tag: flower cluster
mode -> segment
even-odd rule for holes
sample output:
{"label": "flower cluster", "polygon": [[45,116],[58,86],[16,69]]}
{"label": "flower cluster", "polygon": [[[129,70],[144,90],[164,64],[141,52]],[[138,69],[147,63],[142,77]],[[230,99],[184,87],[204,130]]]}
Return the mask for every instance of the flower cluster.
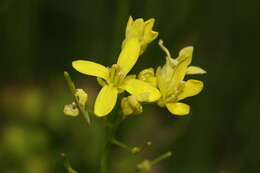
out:
{"label": "flower cluster", "polygon": [[[163,46],[162,41],[159,41],[159,45],[166,54],[166,63],[161,67],[160,65],[155,72],[154,68],[143,69],[138,75],[129,75],[130,71],[136,63],[139,57],[143,54],[150,43],[157,38],[158,32],[153,31],[153,28],[155,20],[151,19],[145,21],[141,18],[134,20],[130,17],[127,24],[125,34],[125,38],[122,43],[121,50],[116,63],[109,67],[87,60],[78,60],[71,62],[74,69],[81,73],[97,77],[97,81],[102,87],[95,101],[94,108],[94,114],[100,117],[108,115],[114,108],[118,99],[118,95],[126,91],[130,95],[121,99],[121,108],[124,115],[137,114],[142,113],[143,109],[141,103],[144,102],[156,102],[161,107],[166,107],[172,114],[181,116],[189,114],[190,110],[189,105],[179,102],[188,97],[198,94],[203,89],[203,82],[196,80],[190,80],[184,81],[185,75],[192,74],[202,74],[206,72],[202,69],[195,66],[191,66],[193,47],[186,47],[181,50],[178,57],[174,59],[171,56],[167,48]],[[71,108],[70,109],[74,111],[68,112],[73,115],[78,113]]]}
{"label": "flower cluster", "polygon": [[[139,147],[132,147],[122,142],[116,138],[116,132],[120,124],[128,115],[139,114],[143,112],[143,103],[156,103],[161,107],[166,107],[171,114],[179,116],[184,116],[190,114],[190,106],[181,102],[186,98],[199,94],[203,88],[203,82],[198,80],[191,79],[186,80],[185,75],[203,74],[207,72],[199,67],[190,65],[192,60],[193,47],[189,46],[180,50],[179,55],[175,58],[172,57],[168,49],[163,45],[163,41],[159,39],[159,46],[165,53],[165,64],[156,68],[148,68],[141,71],[138,75],[128,74],[137,62],[139,57],[145,52],[149,44],[158,37],[158,32],[153,30],[155,19],[150,19],[145,21],[141,18],[134,20],[130,17],[126,26],[125,37],[121,45],[121,50],[118,56],[117,62],[110,67],[105,66],[88,60],[77,60],[72,62],[72,65],[78,72],[96,77],[98,82],[102,87],[96,98],[93,111],[88,103],[88,95],[84,90],[76,88],[68,73],[64,71],[64,76],[71,93],[72,93],[74,102],[64,106],[64,114],[72,116],[82,115],[90,125],[90,120],[89,113],[102,117],[110,114],[117,102],[120,98],[120,103],[121,109],[116,109],[115,114],[104,119],[105,135],[106,144],[100,159],[100,171],[103,173],[108,173],[108,154],[111,149],[112,144],[131,152],[133,154],[137,154],[149,148],[153,144],[149,141]],[[172,155],[170,151],[151,160],[146,159],[140,163],[136,165],[136,172],[148,171],[152,169],[154,165],[163,160],[168,158]],[[69,173],[75,172],[68,162],[64,165]]]}

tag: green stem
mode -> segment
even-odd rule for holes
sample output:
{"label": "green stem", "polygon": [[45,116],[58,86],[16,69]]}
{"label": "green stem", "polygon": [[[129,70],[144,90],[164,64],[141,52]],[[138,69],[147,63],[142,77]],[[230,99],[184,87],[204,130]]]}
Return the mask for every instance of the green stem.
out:
{"label": "green stem", "polygon": [[113,140],[111,141],[113,144],[118,146],[121,147],[121,148],[126,150],[132,152],[132,148],[129,146],[115,139],[111,139]]}
{"label": "green stem", "polygon": [[115,139],[112,139],[111,143],[118,146],[119,147],[125,150],[129,151],[133,154],[137,154],[145,150],[151,146],[152,144],[153,143],[149,141],[144,144],[140,147],[131,147],[124,143],[114,138]]}
{"label": "green stem", "polygon": [[109,142],[107,142],[105,146],[104,150],[101,157],[101,168],[100,173],[107,173],[108,171],[108,167],[109,157],[108,159],[109,155],[110,149],[111,146]]}
{"label": "green stem", "polygon": [[153,167],[155,165],[161,161],[166,159],[170,157],[171,155],[172,157],[172,153],[170,152],[166,152],[168,153],[165,153],[150,161],[149,160],[145,160],[141,162],[141,163],[137,165],[137,168],[136,168],[134,173],[138,173],[150,171]]}
{"label": "green stem", "polygon": [[161,161],[166,159],[172,156],[172,153],[171,152],[167,152],[163,154],[151,161],[151,165],[154,165]]}
{"label": "green stem", "polygon": [[72,168],[70,163],[65,154],[66,153],[61,153],[61,156],[64,162],[64,166],[68,173],[77,173],[77,171],[76,171]]}
{"label": "green stem", "polygon": [[107,120],[109,119],[105,119],[106,123],[106,142],[101,158],[101,166],[100,173],[108,173],[109,156],[110,154],[112,142],[115,136],[117,129],[119,125],[123,119],[123,117],[119,110],[114,120],[112,121]]}

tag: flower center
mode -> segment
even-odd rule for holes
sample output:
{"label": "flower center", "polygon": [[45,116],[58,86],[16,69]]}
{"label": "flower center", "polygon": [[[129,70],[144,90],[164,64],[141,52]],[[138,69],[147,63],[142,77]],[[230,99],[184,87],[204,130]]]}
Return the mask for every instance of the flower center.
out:
{"label": "flower center", "polygon": [[169,103],[173,103],[178,101],[178,97],[183,91],[183,87],[184,89],[185,84],[182,80],[178,85],[169,91],[167,93],[165,97],[161,97],[158,102],[159,106],[164,107],[165,105],[165,104]]}
{"label": "flower center", "polygon": [[107,83],[108,81],[108,83],[118,87],[121,83],[124,80],[125,76],[121,69],[121,67],[117,64],[113,64],[111,68],[109,68],[109,75]]}

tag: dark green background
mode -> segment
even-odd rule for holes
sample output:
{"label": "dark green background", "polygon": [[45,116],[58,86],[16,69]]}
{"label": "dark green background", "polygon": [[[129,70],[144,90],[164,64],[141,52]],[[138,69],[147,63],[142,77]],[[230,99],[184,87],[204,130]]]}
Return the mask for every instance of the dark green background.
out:
{"label": "dark green background", "polygon": [[[176,119],[165,110],[155,106],[147,105],[143,115],[129,117],[121,126],[119,138],[133,146],[139,145],[148,140],[152,140],[154,145],[151,149],[136,157],[118,148],[114,148],[111,165],[111,172],[120,173],[130,173],[133,169],[134,165],[144,158],[153,158],[160,154],[169,150],[173,152],[173,157],[155,167],[154,173],[164,172],[183,173],[250,173],[259,171],[259,139],[257,132],[260,120],[258,111],[260,92],[259,71],[259,17],[257,13],[260,3],[255,1],[223,0],[214,1],[206,0],[136,0],[132,1],[122,0],[113,1],[95,0],[0,0],[0,28],[1,86],[0,151],[0,172],[7,173],[60,173],[65,172],[59,154],[65,151],[73,166],[79,173],[88,172],[97,172],[99,164],[100,154],[104,142],[102,125],[96,117],[90,129],[82,119],[63,116],[63,105],[71,102],[71,96],[66,87],[63,77],[63,70],[69,71],[78,87],[86,89],[90,95],[92,103],[100,87],[93,77],[84,76],[71,68],[71,61],[77,59],[88,59],[109,66],[115,62],[120,51],[121,42],[124,38],[124,31],[129,14],[136,18],[141,17],[145,19],[156,18],[155,30],[159,32],[159,36],[175,57],[181,48],[192,44],[195,48],[192,64],[202,67],[208,71],[207,75],[193,77],[204,81],[206,87],[201,94],[184,101],[191,105],[192,113],[188,118]],[[157,45],[157,40],[150,45],[145,53],[139,59],[131,73],[136,73],[146,67],[155,67],[164,63],[164,55]]]}

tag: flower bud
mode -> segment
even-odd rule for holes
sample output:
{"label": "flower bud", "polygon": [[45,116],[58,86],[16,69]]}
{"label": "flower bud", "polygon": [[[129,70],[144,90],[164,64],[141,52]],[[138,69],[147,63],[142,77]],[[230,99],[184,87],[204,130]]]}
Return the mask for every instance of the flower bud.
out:
{"label": "flower bud", "polygon": [[150,161],[148,160],[144,160],[144,161],[137,165],[138,170],[146,171],[150,171],[152,169],[152,165]]}
{"label": "flower bud", "polygon": [[146,21],[145,21],[141,18],[139,18],[135,20],[130,16],[127,25],[125,35],[125,39],[122,44],[122,47],[124,47],[126,41],[133,38],[137,38],[140,41],[141,45],[140,55],[144,52],[148,44],[154,40],[158,36],[158,32],[153,31],[152,29],[154,25],[155,20],[153,18]]}
{"label": "flower bud", "polygon": [[157,86],[157,81],[154,73],[154,69],[152,68],[148,68],[143,70],[139,73],[138,78],[139,79],[148,83],[155,87]]}
{"label": "flower bud", "polygon": [[82,89],[76,89],[75,95],[77,98],[80,105],[84,108],[85,108],[86,103],[88,99],[88,94]]}
{"label": "flower bud", "polygon": [[72,104],[68,104],[64,106],[64,110],[63,111],[65,115],[72,116],[77,116],[79,113],[79,111],[74,101]]}
{"label": "flower bud", "polygon": [[141,114],[143,111],[142,105],[140,104],[135,96],[127,96],[129,97],[124,97],[121,101],[121,107],[123,114],[127,116],[127,115],[136,114]]}

